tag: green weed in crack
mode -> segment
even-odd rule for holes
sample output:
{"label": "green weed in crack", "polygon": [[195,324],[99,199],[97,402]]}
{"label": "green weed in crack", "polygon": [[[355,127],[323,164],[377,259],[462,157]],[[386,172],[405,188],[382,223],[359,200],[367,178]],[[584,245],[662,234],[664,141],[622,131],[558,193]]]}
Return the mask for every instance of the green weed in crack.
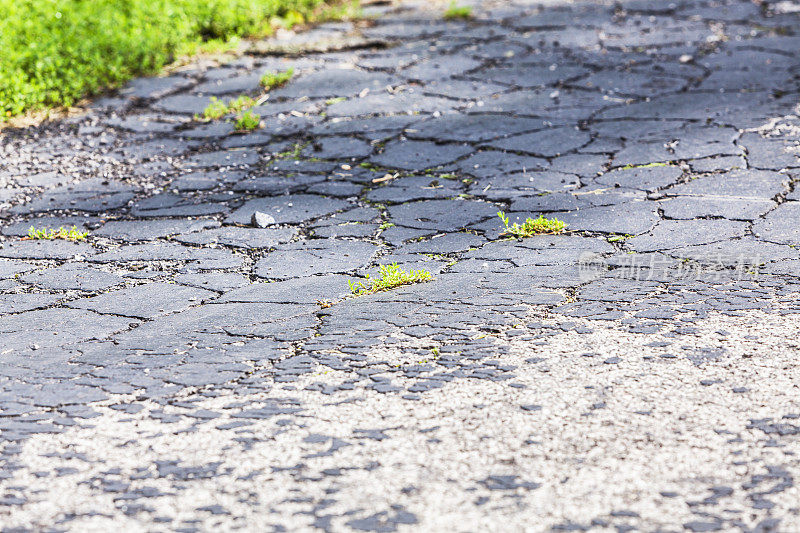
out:
{"label": "green weed in crack", "polygon": [[248,111],[243,114],[237,117],[234,123],[235,131],[252,131],[256,129],[260,126],[260,115],[252,113],[251,111]]}
{"label": "green weed in crack", "polygon": [[285,71],[274,71],[265,73],[260,80],[261,85],[268,91],[282,86],[288,82],[294,75],[294,68],[290,68]]}
{"label": "green weed in crack", "polygon": [[421,269],[406,271],[399,267],[396,263],[388,265],[380,265],[379,270],[379,275],[373,278],[368,275],[365,281],[358,282],[348,281],[352,295],[359,296],[390,290],[397,287],[411,284],[427,282],[433,280],[433,276],[430,272]]}
{"label": "green weed in crack", "polygon": [[245,95],[241,95],[227,103],[215,97],[211,97],[210,102],[201,115],[195,115],[196,120],[210,121],[218,119],[227,114],[238,113],[248,109],[257,103],[250,97]]}
{"label": "green weed in crack", "polygon": [[80,232],[75,225],[70,228],[60,227],[57,229],[44,228],[38,229],[31,225],[28,232],[27,239],[32,240],[51,240],[60,239],[72,241],[80,241],[85,239],[88,235],[88,231],[84,232]]}
{"label": "green weed in crack", "polygon": [[446,20],[466,20],[472,18],[472,7],[468,6],[458,6],[455,0],[450,3],[450,4],[447,10],[444,12],[443,17]]}
{"label": "green weed in crack", "polygon": [[640,169],[649,168],[662,167],[670,166],[664,162],[654,162],[652,163],[636,165],[630,164],[621,167],[622,170],[635,169],[633,168]]}
{"label": "green weed in crack", "polygon": [[502,234],[507,234],[519,238],[525,238],[537,235],[558,234],[563,233],[567,225],[556,218],[548,219],[541,215],[537,219],[529,218],[522,224],[517,223],[511,224],[509,219],[503,211],[497,213],[504,225],[505,229]]}

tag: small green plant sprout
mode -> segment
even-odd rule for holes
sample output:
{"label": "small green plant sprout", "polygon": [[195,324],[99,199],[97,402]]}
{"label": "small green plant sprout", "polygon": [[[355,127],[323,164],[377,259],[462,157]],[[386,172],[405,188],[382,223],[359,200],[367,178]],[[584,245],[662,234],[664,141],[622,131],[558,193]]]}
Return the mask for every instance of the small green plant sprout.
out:
{"label": "small green plant sprout", "polygon": [[455,0],[453,0],[450,4],[447,10],[444,12],[443,17],[446,20],[457,20],[459,19],[464,20],[472,18],[472,8],[469,6],[458,6]]}
{"label": "small green plant sprout", "polygon": [[400,268],[396,263],[388,265],[380,265],[379,270],[379,276],[374,278],[367,277],[366,281],[356,283],[351,280],[348,281],[351,291],[355,296],[360,296],[388,290],[401,286],[406,285],[425,282],[433,280],[433,276],[430,272],[423,270],[414,270],[406,271]]}
{"label": "small green plant sprout", "polygon": [[228,113],[238,113],[247,109],[255,105],[257,103],[250,97],[245,95],[241,95],[228,103]]}
{"label": "small green plant sprout", "polygon": [[201,116],[195,116],[196,119],[208,121],[218,119],[228,114],[241,112],[255,105],[257,103],[250,97],[243,94],[227,103],[215,97],[211,97],[209,105],[204,110]]}
{"label": "small green plant sprout", "polygon": [[395,226],[395,224],[391,222],[382,222],[379,227],[380,231],[384,231],[390,228]]}
{"label": "small green plant sprout", "polygon": [[51,240],[60,239],[72,241],[80,241],[85,239],[88,235],[88,231],[84,232],[79,231],[75,225],[70,228],[60,227],[56,229],[45,228],[37,229],[33,226],[31,226],[28,231],[27,239],[34,240]]}
{"label": "small green plant sprout", "polygon": [[235,119],[234,126],[237,131],[252,131],[256,129],[260,126],[260,115],[252,113],[251,111],[247,111]]}
{"label": "small green plant sprout", "polygon": [[291,149],[281,152],[275,153],[275,159],[292,158],[296,159],[300,158],[303,149],[311,143],[299,143],[295,143]]}
{"label": "small green plant sprout", "polygon": [[630,169],[639,168],[646,169],[644,168],[665,167],[670,165],[664,162],[651,162],[653,163],[641,164],[637,165],[629,164],[621,168],[622,170],[626,170]]}
{"label": "small green plant sprout", "polygon": [[498,215],[502,221],[505,227],[503,234],[508,234],[520,238],[531,237],[535,235],[558,234],[563,232],[567,225],[556,218],[548,219],[541,215],[536,219],[528,218],[523,224],[515,223],[512,226],[509,219],[504,212],[500,211]]}
{"label": "small green plant sprout", "polygon": [[201,116],[197,117],[206,120],[214,120],[220,118],[228,113],[228,106],[221,100],[215,97],[211,97],[210,103],[204,110]]}
{"label": "small green plant sprout", "polygon": [[261,85],[268,91],[279,87],[287,83],[294,75],[294,68],[290,68],[285,71],[273,71],[265,73],[260,80]]}

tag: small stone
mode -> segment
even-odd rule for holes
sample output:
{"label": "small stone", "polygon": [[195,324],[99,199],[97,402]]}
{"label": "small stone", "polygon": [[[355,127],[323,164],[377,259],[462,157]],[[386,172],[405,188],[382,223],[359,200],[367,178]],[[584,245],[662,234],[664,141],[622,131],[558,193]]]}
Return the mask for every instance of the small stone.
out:
{"label": "small stone", "polygon": [[259,211],[255,211],[251,217],[251,222],[252,226],[260,228],[264,228],[270,225],[275,224],[275,219],[271,215]]}

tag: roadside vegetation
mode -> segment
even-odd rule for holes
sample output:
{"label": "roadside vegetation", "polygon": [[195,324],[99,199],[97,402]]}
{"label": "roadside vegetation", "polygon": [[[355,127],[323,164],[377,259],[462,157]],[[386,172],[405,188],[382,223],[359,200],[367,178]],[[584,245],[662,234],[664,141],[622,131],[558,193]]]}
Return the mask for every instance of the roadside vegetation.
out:
{"label": "roadside vegetation", "polygon": [[269,35],[276,27],[314,21],[348,13],[340,7],[354,2],[328,2],[320,0],[0,0],[0,122],[14,116],[53,107],[70,106],[82,98],[116,86],[136,76],[154,74],[178,58],[202,52],[214,52],[234,48],[241,37],[261,37]]}

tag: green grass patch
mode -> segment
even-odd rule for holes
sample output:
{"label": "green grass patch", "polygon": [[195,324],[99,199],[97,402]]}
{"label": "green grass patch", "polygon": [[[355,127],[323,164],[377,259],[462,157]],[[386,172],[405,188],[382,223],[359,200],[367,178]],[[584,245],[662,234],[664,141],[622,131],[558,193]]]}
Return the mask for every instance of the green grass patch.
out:
{"label": "green grass patch", "polygon": [[44,228],[38,229],[32,226],[29,229],[27,237],[32,240],[50,240],[61,239],[71,241],[80,241],[85,239],[88,235],[88,231],[84,232],[79,231],[75,225],[70,228],[60,227],[58,229]]}
{"label": "green grass patch", "polygon": [[294,68],[290,68],[285,71],[274,71],[265,73],[260,80],[261,85],[268,91],[286,84],[294,75]]}
{"label": "green grass patch", "polygon": [[260,115],[248,111],[237,117],[234,123],[235,130],[240,131],[252,131],[256,129],[260,126]]}
{"label": "green grass patch", "polygon": [[446,9],[442,17],[446,20],[464,20],[472,18],[472,7],[468,6],[458,6],[456,2],[454,1],[450,3],[450,4],[447,10]]}
{"label": "green grass patch", "polygon": [[388,265],[380,265],[378,277],[372,278],[367,275],[366,281],[358,282],[349,281],[350,290],[355,296],[360,296],[393,289],[400,286],[425,282],[433,280],[432,274],[424,269],[406,271],[400,268],[396,263]]}
{"label": "green grass patch", "polygon": [[535,219],[529,217],[523,224],[515,223],[512,226],[509,219],[501,210],[498,214],[505,227],[503,234],[508,234],[518,238],[525,238],[537,235],[552,234],[558,234],[564,232],[567,225],[556,218],[548,219],[541,215]]}
{"label": "green grass patch", "polygon": [[259,37],[269,35],[277,25],[287,26],[332,15],[322,11],[324,0],[0,0],[0,120],[49,107],[70,106],[83,97],[98,93],[105,88],[117,86],[136,76],[154,74],[178,58],[204,51],[233,48],[240,37]]}

